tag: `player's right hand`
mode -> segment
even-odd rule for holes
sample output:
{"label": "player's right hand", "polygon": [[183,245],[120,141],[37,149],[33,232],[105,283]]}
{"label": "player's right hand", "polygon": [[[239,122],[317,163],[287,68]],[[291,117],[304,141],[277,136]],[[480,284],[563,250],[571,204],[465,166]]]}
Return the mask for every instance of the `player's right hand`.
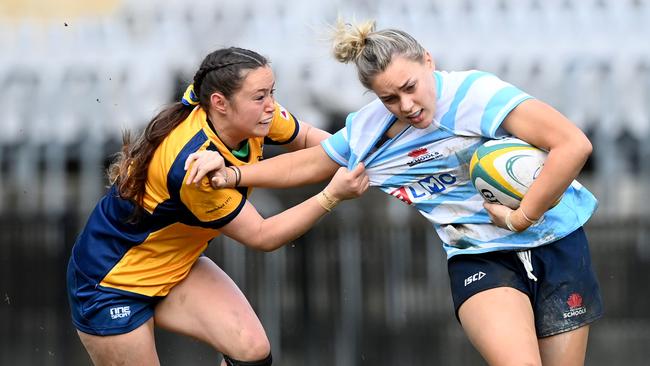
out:
{"label": "player's right hand", "polygon": [[339,168],[335,175],[325,189],[335,198],[341,200],[345,200],[359,197],[369,188],[369,179],[366,173],[364,163],[359,163],[352,171],[344,167]]}

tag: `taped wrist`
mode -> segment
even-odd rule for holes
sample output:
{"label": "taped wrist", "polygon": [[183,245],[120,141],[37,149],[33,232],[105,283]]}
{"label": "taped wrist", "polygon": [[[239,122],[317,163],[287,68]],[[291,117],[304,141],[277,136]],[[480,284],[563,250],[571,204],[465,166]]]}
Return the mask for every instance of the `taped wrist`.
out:
{"label": "taped wrist", "polygon": [[319,204],[328,212],[332,210],[340,201],[339,199],[335,198],[329,194],[325,189],[318,194],[317,193],[316,198]]}

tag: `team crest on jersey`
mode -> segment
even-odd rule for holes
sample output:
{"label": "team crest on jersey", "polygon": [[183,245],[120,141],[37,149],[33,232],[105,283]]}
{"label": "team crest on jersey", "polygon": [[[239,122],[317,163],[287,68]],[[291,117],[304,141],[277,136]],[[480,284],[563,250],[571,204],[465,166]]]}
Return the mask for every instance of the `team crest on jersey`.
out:
{"label": "team crest on jersey", "polygon": [[449,173],[442,173],[428,176],[409,186],[403,186],[392,191],[390,194],[410,205],[412,205],[414,201],[418,201],[424,198],[427,198],[433,195],[442,193],[444,191],[450,186],[457,182],[457,178],[453,175]]}
{"label": "team crest on jersey", "polygon": [[412,166],[428,161],[438,159],[442,157],[442,154],[436,151],[430,153],[427,148],[423,147],[422,148],[418,148],[409,152],[407,155],[413,159],[407,162],[407,165],[411,167]]}
{"label": "team crest on jersey", "polygon": [[278,103],[278,107],[280,115],[286,120],[290,120],[290,115],[288,111],[282,106],[279,104]]}

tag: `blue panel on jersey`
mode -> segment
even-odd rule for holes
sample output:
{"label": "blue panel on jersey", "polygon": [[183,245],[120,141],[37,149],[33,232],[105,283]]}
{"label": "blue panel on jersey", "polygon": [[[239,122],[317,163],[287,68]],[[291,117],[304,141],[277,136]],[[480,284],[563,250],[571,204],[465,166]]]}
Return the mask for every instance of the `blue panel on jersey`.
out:
{"label": "blue panel on jersey", "polygon": [[436,83],[436,97],[439,98],[442,94],[442,78],[438,71],[434,71],[434,75]]}
{"label": "blue panel on jersey", "polygon": [[[185,161],[190,154],[200,149],[208,138],[206,134],[201,130],[187,143],[179,153],[173,163],[167,175],[167,183],[170,199],[158,205],[154,213],[162,216],[169,215],[174,219],[174,222],[180,222],[187,225],[196,226],[207,228],[217,229],[229,223],[242,209],[246,200],[247,189],[243,187],[237,190],[242,194],[242,199],[237,208],[228,215],[220,219],[208,222],[200,221],[182,202],[180,198],[180,190],[184,182],[186,172],[184,168]],[[211,143],[206,150],[217,151],[217,147]]]}
{"label": "blue panel on jersey", "polygon": [[[481,118],[480,128],[483,135],[492,138],[496,137],[494,133],[511,110],[513,109],[523,101],[532,97],[524,93],[519,89],[513,86],[509,86],[498,91],[490,100],[486,106],[483,114]],[[503,109],[508,105],[510,109]],[[495,120],[497,116],[499,116],[500,120]]]}
{"label": "blue panel on jersey", "polygon": [[441,125],[451,130],[454,130],[456,117],[456,113],[459,105],[464,99],[473,83],[478,79],[489,74],[485,72],[474,72],[463,81],[456,92],[453,100],[449,109],[441,119]]}

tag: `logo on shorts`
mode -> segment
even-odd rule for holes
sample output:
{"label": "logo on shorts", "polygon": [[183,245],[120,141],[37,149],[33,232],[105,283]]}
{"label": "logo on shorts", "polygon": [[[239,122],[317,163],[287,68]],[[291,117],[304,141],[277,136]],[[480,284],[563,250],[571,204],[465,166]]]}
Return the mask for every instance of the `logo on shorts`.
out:
{"label": "logo on shorts", "polygon": [[472,283],[472,282],[476,282],[480,280],[486,275],[484,272],[480,271],[468,277],[464,280],[464,286],[466,286]]}
{"label": "logo on shorts", "polygon": [[563,319],[571,318],[576,316],[586,314],[586,307],[583,306],[583,300],[580,294],[576,293],[572,293],[568,298],[566,302],[569,307],[569,311],[563,313]]}
{"label": "logo on shorts", "polygon": [[130,306],[122,306],[120,307],[116,307],[110,308],[110,314],[112,319],[117,319],[127,317],[131,315]]}

